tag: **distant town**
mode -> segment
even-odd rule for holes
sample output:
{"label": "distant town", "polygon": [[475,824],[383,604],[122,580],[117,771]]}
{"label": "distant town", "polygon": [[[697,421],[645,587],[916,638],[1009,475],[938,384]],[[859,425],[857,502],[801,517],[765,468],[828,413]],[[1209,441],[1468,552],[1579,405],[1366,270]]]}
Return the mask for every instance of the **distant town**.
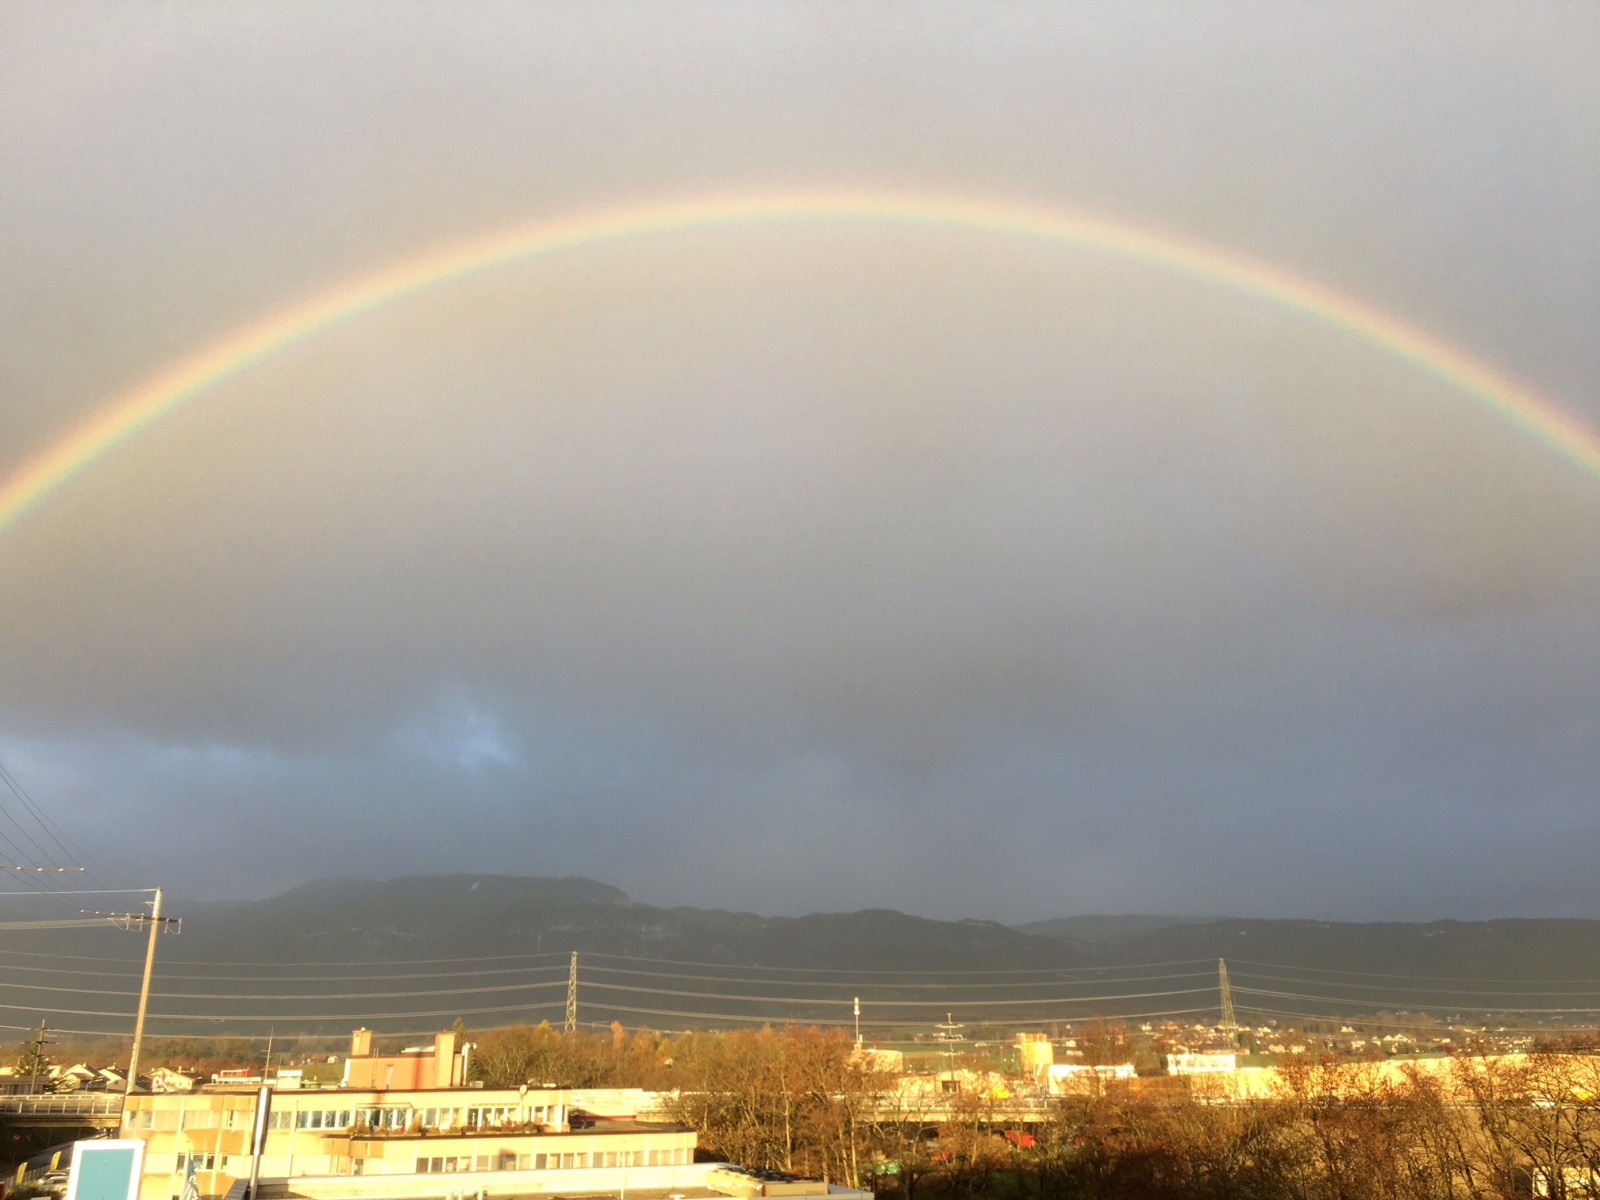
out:
{"label": "distant town", "polygon": [[[1215,1019],[1125,1021],[1101,1016],[1022,1029],[945,1020],[876,1034],[791,1022],[663,1033],[614,1021],[599,1030],[581,1019],[577,955],[571,956],[565,1020],[471,1029],[462,1020],[422,1041],[358,1027],[332,1049],[326,1035],[155,1037],[133,1042],[74,1036],[43,1021],[0,1072],[0,1120],[10,1155],[4,1191],[17,1198],[71,1193],[74,1170],[105,1147],[129,1146],[130,1200],[288,1200],[396,1200],[529,1195],[701,1197],[906,1195],[971,1190],[973,1174],[1062,1170],[1062,1147],[1114,1113],[1305,1112],[1307,1104],[1341,1112],[1376,1099],[1399,1108],[1445,1101],[1455,1122],[1542,1118],[1530,1096],[1589,1109],[1600,1095],[1600,1041],[1576,1028],[1533,1032],[1396,1014],[1316,1021],[1240,1020],[1224,960],[1217,963]],[[1547,1181],[1587,1178],[1587,1166],[1563,1163]]]}

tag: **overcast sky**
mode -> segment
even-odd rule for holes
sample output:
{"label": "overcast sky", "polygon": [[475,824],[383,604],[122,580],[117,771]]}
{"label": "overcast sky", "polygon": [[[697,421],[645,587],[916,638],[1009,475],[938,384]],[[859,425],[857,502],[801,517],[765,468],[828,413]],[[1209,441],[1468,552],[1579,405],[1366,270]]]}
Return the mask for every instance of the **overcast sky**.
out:
{"label": "overcast sky", "polygon": [[[647,901],[786,913],[871,906],[1008,920],[1121,911],[1377,919],[1600,913],[1600,483],[1438,380],[1303,316],[1152,267],[993,234],[843,225],[676,233],[495,270],[364,314],[236,377],[129,441],[0,537],[0,758],[63,828],[118,871],[194,897],[260,895],[318,877],[464,870],[595,876]],[[0,477],[115,396],[208,341],[349,276],[508,224],[693,193],[797,187],[888,187],[1091,211],[1238,249],[1352,294],[1491,362],[1600,425],[1600,10],[1582,4],[916,4],[33,5],[0,1]]]}

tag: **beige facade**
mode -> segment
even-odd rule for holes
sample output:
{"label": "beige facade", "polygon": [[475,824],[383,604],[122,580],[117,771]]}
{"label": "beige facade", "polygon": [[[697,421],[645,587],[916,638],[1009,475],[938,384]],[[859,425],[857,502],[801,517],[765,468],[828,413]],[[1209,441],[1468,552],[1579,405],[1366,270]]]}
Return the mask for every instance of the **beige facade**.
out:
{"label": "beige facade", "polygon": [[[380,1176],[418,1176],[418,1195],[434,1195],[486,1185],[483,1173],[530,1172],[535,1182],[548,1177],[557,1188],[566,1172],[614,1169],[639,1170],[638,1188],[651,1168],[686,1168],[694,1162],[695,1133],[677,1126],[633,1120],[647,1094],[631,1090],[499,1090],[463,1088],[380,1091],[332,1088],[275,1093],[260,1173],[267,1193],[272,1181],[312,1180]],[[167,1200],[178,1195],[190,1160],[195,1161],[201,1195],[218,1196],[250,1171],[249,1142],[256,1102],[255,1091],[210,1089],[186,1094],[138,1094],[128,1097],[121,1135],[146,1141],[141,1200]],[[427,1182],[427,1176],[469,1174],[480,1176],[471,1180]],[[580,1128],[572,1129],[573,1114],[582,1114]]]}

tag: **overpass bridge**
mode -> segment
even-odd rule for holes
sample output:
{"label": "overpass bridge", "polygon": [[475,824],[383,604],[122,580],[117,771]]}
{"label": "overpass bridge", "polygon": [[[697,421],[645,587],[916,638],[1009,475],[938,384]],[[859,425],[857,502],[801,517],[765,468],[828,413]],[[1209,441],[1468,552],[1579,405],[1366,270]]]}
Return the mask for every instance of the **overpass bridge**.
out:
{"label": "overpass bridge", "polygon": [[89,1128],[115,1130],[120,1126],[124,1097],[120,1094],[101,1092],[84,1092],[41,1095],[22,1095],[0,1096],[0,1123],[15,1129],[76,1129]]}

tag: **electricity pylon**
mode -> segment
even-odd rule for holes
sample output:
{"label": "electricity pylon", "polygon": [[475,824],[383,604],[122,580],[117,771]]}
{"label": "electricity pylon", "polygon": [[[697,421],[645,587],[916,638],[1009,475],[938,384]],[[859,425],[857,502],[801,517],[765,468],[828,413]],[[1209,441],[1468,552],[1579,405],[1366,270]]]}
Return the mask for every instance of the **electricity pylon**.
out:
{"label": "electricity pylon", "polygon": [[1236,1042],[1238,1028],[1225,961],[1219,957],[1218,967],[1221,1019],[1220,1024],[1223,1031],[1231,1042]]}
{"label": "electricity pylon", "polygon": [[577,1029],[577,1016],[578,956],[575,950],[571,955],[567,993],[564,1030],[568,1034],[574,1034]]}
{"label": "electricity pylon", "polygon": [[944,1045],[948,1071],[954,1080],[954,1066],[955,1046],[966,1039],[960,1032],[964,1027],[961,1023],[954,1023],[952,1014],[948,1013],[946,1022],[934,1026],[938,1031],[934,1039]]}

